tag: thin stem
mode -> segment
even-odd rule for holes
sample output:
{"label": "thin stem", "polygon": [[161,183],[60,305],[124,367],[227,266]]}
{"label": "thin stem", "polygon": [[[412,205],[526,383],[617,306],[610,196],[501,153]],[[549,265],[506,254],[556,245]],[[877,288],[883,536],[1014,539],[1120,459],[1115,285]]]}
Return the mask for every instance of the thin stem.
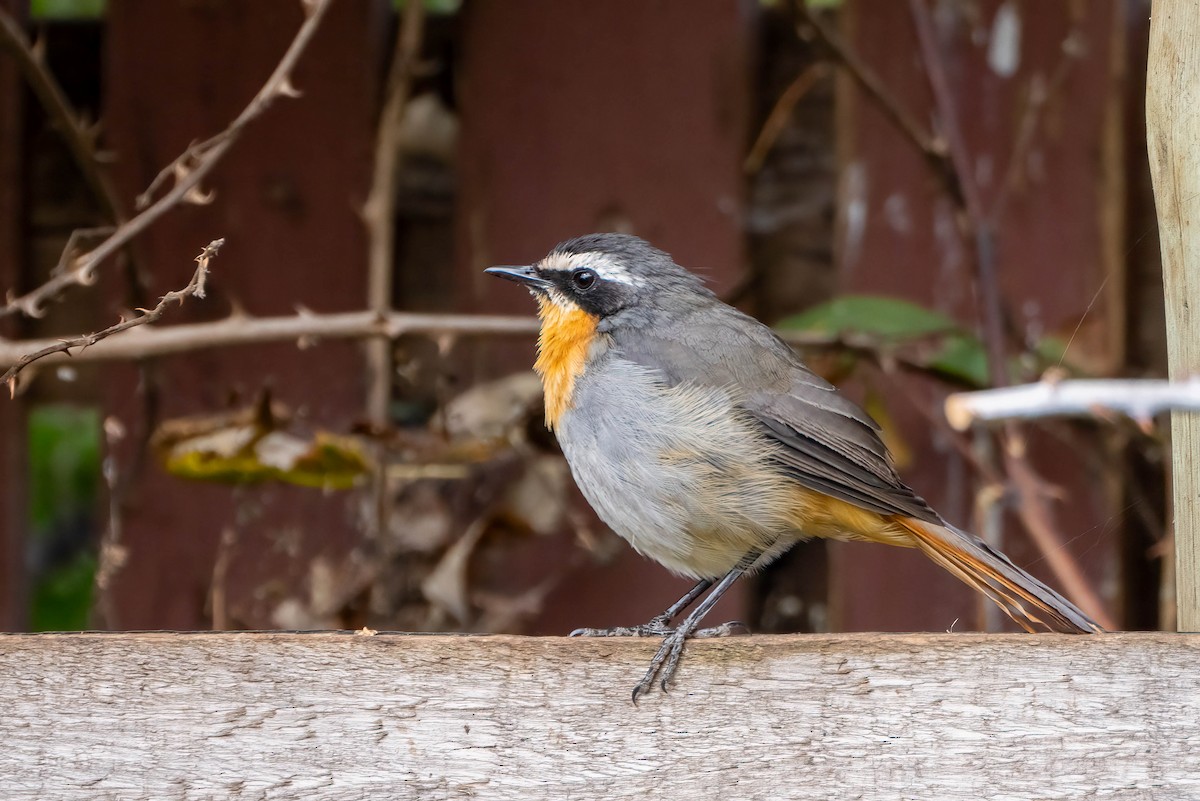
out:
{"label": "thin stem", "polygon": [[153,309],[142,309],[140,316],[122,320],[106,329],[75,338],[62,340],[35,351],[24,353],[0,378],[0,384],[8,384],[10,396],[15,396],[18,374],[34,362],[56,353],[70,354],[71,348],[77,348],[82,352],[108,338],[142,325],[154,322],[161,318],[172,303],[181,303],[189,296],[204,298],[209,264],[224,243],[224,239],[217,239],[206,246],[196,258],[197,268],[187,286],[164,295]]}

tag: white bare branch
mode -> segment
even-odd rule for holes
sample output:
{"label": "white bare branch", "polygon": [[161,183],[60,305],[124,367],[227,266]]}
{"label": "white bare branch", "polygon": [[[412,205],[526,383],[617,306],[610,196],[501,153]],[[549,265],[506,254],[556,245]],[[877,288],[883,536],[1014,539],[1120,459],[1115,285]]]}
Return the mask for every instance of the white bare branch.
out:
{"label": "white bare branch", "polygon": [[1062,416],[1105,416],[1116,412],[1144,424],[1160,412],[1175,409],[1200,411],[1200,376],[1183,382],[1172,382],[1164,380],[1044,380],[1037,383],[949,395],[945,402],[944,411],[951,426],[958,430],[965,430],[977,421],[984,422]]}

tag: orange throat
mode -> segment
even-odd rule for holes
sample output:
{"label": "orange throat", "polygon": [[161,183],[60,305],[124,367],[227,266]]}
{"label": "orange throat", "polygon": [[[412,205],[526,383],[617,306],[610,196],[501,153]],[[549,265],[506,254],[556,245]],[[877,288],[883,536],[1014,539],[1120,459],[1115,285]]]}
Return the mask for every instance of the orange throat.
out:
{"label": "orange throat", "polygon": [[573,391],[576,379],[583,371],[589,349],[596,335],[597,318],[576,307],[565,307],[539,296],[538,303],[541,326],[538,344],[538,356],[533,369],[541,376],[544,392],[546,423],[551,429],[555,428],[563,413],[571,407]]}

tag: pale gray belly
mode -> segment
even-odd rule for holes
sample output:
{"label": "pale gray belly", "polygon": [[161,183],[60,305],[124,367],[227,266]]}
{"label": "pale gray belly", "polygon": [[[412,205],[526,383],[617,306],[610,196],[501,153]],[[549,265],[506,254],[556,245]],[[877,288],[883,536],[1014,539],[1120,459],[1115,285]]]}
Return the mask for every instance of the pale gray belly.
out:
{"label": "pale gray belly", "polygon": [[727,390],[683,385],[665,388],[652,370],[613,358],[577,381],[572,407],[560,419],[556,432],[579,488],[603,521],[641,553],[680,574],[697,578],[721,576],[752,550],[767,550],[773,557],[797,539],[788,521],[795,490],[794,484],[770,464],[773,445],[759,433],[753,421],[736,408]]}

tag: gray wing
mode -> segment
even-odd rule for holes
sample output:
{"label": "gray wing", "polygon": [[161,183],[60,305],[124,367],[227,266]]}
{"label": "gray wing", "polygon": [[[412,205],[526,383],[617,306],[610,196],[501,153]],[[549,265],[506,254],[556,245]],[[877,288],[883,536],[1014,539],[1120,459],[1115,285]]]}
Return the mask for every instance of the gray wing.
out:
{"label": "gray wing", "polygon": [[742,407],[761,424],[764,435],[783,446],[777,457],[780,468],[802,485],[880,514],[909,516],[941,525],[944,521],[898,477],[879,434],[879,427],[860,407],[802,364],[793,351],[765,326],[730,307],[719,304],[698,309],[683,319],[614,333],[614,344],[623,358],[660,371],[670,384],[683,383],[740,388]]}

